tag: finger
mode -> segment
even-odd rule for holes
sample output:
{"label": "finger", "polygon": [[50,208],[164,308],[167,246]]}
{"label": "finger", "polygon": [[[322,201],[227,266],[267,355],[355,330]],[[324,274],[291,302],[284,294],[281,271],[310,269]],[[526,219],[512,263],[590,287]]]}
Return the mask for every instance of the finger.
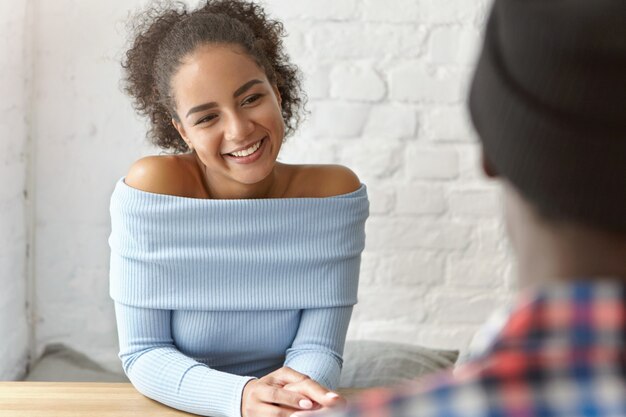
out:
{"label": "finger", "polygon": [[289,384],[284,387],[286,390],[299,392],[319,404],[324,407],[336,407],[347,404],[345,398],[334,392],[327,389],[318,383],[311,379],[307,379],[296,383]]}
{"label": "finger", "polygon": [[304,380],[309,379],[309,377],[292,369],[288,367],[283,367],[279,369],[266,376],[274,385],[279,385],[283,386],[287,384],[299,382]]}
{"label": "finger", "polygon": [[252,410],[253,415],[267,417],[291,417],[294,413],[301,412],[301,410],[295,409],[288,407],[281,406],[263,403],[261,403]]}
{"label": "finger", "polygon": [[281,387],[277,387],[263,384],[259,389],[257,396],[259,400],[266,403],[289,407],[298,410],[313,410],[314,404],[311,400],[301,393],[296,391],[287,390]]}

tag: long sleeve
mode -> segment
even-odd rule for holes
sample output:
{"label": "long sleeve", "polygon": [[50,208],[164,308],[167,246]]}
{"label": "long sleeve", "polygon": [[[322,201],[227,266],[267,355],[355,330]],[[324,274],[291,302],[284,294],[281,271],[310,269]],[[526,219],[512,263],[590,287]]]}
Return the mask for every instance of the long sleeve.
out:
{"label": "long sleeve", "polygon": [[110,294],[115,302],[120,343],[120,356],[126,373],[136,388],[146,396],[178,409],[215,417],[240,417],[242,387],[253,377],[261,377],[285,364],[328,387],[337,386],[342,362],[341,356],[352,307],[357,300],[359,266],[365,240],[364,228],[369,206],[365,185],[352,193],[326,198],[246,199],[226,200],[198,199],[150,193],[128,187],[121,178],[111,198],[111,233]]}
{"label": "long sleeve", "polygon": [[322,385],[330,389],[335,389],[338,385],[343,362],[342,358],[346,335],[352,311],[352,306],[344,307],[309,309],[303,311],[298,331],[291,348],[287,350],[285,363],[284,365],[308,376]]}
{"label": "long sleeve", "polygon": [[120,345],[120,356],[125,372],[137,390],[146,396],[174,408],[201,415],[216,417],[241,417],[241,395],[245,384],[253,377],[244,377],[215,370],[184,355],[175,347],[171,332],[171,310],[163,310],[131,307],[120,303],[115,303],[115,307]]}

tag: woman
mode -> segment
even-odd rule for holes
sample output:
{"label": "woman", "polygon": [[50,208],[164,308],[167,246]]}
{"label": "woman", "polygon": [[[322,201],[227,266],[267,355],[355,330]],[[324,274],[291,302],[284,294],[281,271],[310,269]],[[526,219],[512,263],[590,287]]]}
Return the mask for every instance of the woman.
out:
{"label": "woman", "polygon": [[365,187],[349,169],[338,166],[296,166],[276,162],[284,137],[295,129],[302,100],[297,69],[288,61],[282,45],[283,28],[279,22],[269,20],[258,5],[234,0],[210,0],[195,10],[154,7],[138,16],[137,34],[123,64],[126,74],[126,88],[140,114],[148,116],[152,124],[149,135],[155,144],[175,154],[139,159],[117,185],[111,200],[111,294],[115,302],[122,362],[129,379],[142,394],[175,408],[203,415],[236,417],[276,416],[287,417],[298,411],[340,406],[345,401],[332,390],[338,382],[343,344],[356,294],[360,256],[364,243],[364,224],[369,209]]}

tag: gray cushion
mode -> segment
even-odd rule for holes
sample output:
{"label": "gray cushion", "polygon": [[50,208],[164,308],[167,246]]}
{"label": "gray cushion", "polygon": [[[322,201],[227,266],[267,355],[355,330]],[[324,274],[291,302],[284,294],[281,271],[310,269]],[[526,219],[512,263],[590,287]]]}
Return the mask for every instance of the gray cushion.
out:
{"label": "gray cushion", "polygon": [[[406,344],[370,341],[347,341],[344,351],[344,363],[340,384],[341,388],[362,388],[393,385],[408,379],[413,379],[441,369],[452,367],[458,356],[458,351],[440,350]],[[84,355],[62,345],[53,345],[47,347],[43,356],[32,369],[27,379],[31,381],[82,381],[105,382],[128,382],[125,375],[108,371]]]}
{"label": "gray cushion", "polygon": [[436,371],[453,367],[459,353],[458,351],[433,349],[415,345],[386,342],[370,341],[347,341],[344,351],[344,363],[339,387],[345,388],[363,388],[395,385],[407,380],[416,379],[422,376]]}
{"label": "gray cushion", "polygon": [[106,370],[98,364],[83,354],[61,344],[54,344],[46,347],[44,354],[39,359],[33,367],[26,378],[27,381],[51,381],[74,382],[128,382],[128,380],[122,372],[117,373]]}

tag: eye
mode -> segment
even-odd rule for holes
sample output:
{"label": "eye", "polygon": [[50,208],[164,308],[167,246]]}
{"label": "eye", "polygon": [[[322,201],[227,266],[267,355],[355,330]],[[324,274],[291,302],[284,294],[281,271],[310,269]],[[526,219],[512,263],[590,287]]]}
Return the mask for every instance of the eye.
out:
{"label": "eye", "polygon": [[195,126],[200,124],[209,122],[215,119],[218,116],[215,114],[210,114],[198,120],[194,125]]}
{"label": "eye", "polygon": [[242,105],[252,104],[253,103],[259,100],[263,95],[261,94],[254,94],[252,95],[247,97],[242,101]]}

